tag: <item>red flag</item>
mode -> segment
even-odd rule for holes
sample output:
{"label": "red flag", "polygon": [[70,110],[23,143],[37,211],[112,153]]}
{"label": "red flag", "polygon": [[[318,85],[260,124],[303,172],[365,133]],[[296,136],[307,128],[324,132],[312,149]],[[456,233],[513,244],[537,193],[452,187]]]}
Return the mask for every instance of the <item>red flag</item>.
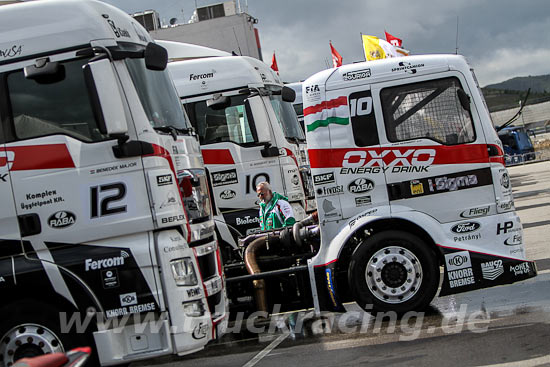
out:
{"label": "red flag", "polygon": [[271,68],[272,69],[275,71],[276,71],[277,75],[279,75],[279,71],[276,59],[275,52],[273,54]]}
{"label": "red flag", "polygon": [[338,53],[334,47],[333,47],[331,42],[329,42],[329,43],[331,50],[333,65],[334,68],[336,68],[342,65],[342,60],[343,60],[342,56]]}
{"label": "red flag", "polygon": [[402,47],[402,40],[398,38],[393,36],[387,32],[385,32],[386,40],[389,43],[394,46],[398,47]]}

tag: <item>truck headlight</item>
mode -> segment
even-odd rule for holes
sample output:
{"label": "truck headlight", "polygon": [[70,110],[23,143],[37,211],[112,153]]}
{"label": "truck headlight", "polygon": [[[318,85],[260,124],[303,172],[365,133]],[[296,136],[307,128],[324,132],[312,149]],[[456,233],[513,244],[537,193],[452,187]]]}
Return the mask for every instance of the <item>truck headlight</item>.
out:
{"label": "truck headlight", "polygon": [[175,282],[179,286],[193,286],[198,284],[198,281],[195,269],[192,262],[191,258],[182,258],[170,261],[171,267]]}
{"label": "truck headlight", "polygon": [[182,304],[185,315],[189,317],[199,317],[204,315],[205,311],[205,309],[202,301],[201,300],[197,300],[197,301],[186,302]]}

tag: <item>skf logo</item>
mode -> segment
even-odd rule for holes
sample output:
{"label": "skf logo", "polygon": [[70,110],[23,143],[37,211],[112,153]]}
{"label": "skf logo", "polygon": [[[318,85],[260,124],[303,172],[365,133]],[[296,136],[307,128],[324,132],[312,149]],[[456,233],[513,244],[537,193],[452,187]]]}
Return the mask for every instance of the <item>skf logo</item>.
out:
{"label": "skf logo", "polygon": [[168,185],[172,184],[172,175],[170,174],[166,174],[168,175],[161,175],[156,177],[157,179],[157,186],[161,186]]}
{"label": "skf logo", "polygon": [[369,167],[378,166],[383,167],[384,165],[391,166],[431,165],[435,161],[436,149],[408,149],[404,152],[394,149],[387,149],[389,150],[384,150],[379,153],[373,150],[363,151],[347,151],[342,162],[342,167]]}
{"label": "skf logo", "polygon": [[11,151],[0,151],[0,168],[7,166],[8,171],[12,167],[15,157],[15,152]]}
{"label": "skf logo", "polygon": [[311,86],[306,86],[305,88],[306,94],[308,94],[316,92],[320,92],[320,90],[319,85],[313,85]]}

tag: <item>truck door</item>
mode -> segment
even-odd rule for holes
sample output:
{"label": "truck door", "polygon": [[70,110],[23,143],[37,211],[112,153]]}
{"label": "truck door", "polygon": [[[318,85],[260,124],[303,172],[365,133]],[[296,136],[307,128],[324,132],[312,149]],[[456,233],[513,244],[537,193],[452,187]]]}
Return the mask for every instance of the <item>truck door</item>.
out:
{"label": "truck door", "polygon": [[470,94],[463,76],[457,72],[440,73],[436,78],[407,78],[405,82],[390,82],[378,84],[372,89],[376,101],[381,107],[383,116],[384,132],[381,138],[382,153],[392,213],[410,209],[426,213],[441,222],[448,222],[487,214],[495,200],[486,142],[476,113],[472,113],[467,95]]}
{"label": "truck door", "polygon": [[[5,154],[11,161],[10,171],[17,214],[21,220],[21,236],[30,243],[38,258],[66,266],[86,281],[93,290],[101,294],[106,309],[117,309],[125,305],[120,295],[128,294],[131,304],[154,302],[153,289],[142,277],[137,264],[151,263],[148,246],[134,246],[136,239],[123,241],[123,236],[142,233],[153,227],[141,157],[116,159],[112,149],[118,142],[100,133],[86,84],[84,70],[88,62],[87,58],[72,58],[58,62],[63,72],[46,80],[26,78],[23,68],[5,73],[5,87],[8,93],[11,114],[7,125]],[[55,268],[52,274],[56,273],[59,281],[59,271]],[[149,243],[146,235],[142,242]]]}
{"label": "truck door", "polygon": [[[382,162],[377,158],[380,150],[379,137],[372,95],[369,84],[356,87],[330,91],[326,91],[326,101],[303,111],[308,115],[313,115],[309,121],[315,120],[306,126],[310,135],[315,134],[321,146],[330,141],[330,150],[309,148],[309,152],[312,168],[326,168],[325,170],[313,169],[313,176],[317,203],[321,221],[328,221],[345,219],[376,206],[387,204],[387,194]],[[313,94],[304,98],[315,98]]]}

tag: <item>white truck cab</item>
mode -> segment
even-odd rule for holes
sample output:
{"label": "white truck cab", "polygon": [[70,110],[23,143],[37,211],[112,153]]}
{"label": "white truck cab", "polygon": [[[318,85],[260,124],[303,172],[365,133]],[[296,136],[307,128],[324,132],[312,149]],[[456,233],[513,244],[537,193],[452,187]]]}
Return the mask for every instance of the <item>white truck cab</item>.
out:
{"label": "white truck cab", "polygon": [[255,187],[259,182],[269,181],[275,191],[287,197],[292,206],[297,220],[304,218],[306,213],[315,209],[304,134],[300,128],[290,101],[293,97],[290,89],[284,87],[275,73],[264,63],[254,58],[242,56],[204,58],[169,63],[168,67],[174,79],[177,90],[200,140],[204,162],[212,178],[213,196],[221,214],[215,219],[221,240],[228,245],[229,251],[224,252],[224,262],[236,257],[232,250],[237,250],[237,238],[259,231],[258,204]]}
{"label": "white truck cab", "polygon": [[309,265],[314,274],[321,309],[342,309],[342,301],[355,300],[365,310],[402,311],[424,308],[438,292],[441,265],[445,268],[440,296],[520,281],[537,275],[535,263],[526,259],[520,220],[515,212],[510,181],[504,162],[502,145],[495,131],[473,72],[463,57],[452,55],[426,55],[390,59],[347,65],[315,74],[303,83],[304,114],[308,148],[319,214],[321,248]]}
{"label": "white truck cab", "polygon": [[207,181],[197,138],[181,105],[166,67],[167,51],[154,43],[144,28],[122,11],[99,1],[85,0],[52,0],[20,3],[0,7],[0,85],[0,186],[0,287],[3,317],[0,323],[0,363],[9,366],[21,357],[68,350],[73,346],[91,345],[99,358],[98,364],[108,366],[170,354],[187,354],[204,348],[206,344],[224,333],[227,325],[226,297]]}

